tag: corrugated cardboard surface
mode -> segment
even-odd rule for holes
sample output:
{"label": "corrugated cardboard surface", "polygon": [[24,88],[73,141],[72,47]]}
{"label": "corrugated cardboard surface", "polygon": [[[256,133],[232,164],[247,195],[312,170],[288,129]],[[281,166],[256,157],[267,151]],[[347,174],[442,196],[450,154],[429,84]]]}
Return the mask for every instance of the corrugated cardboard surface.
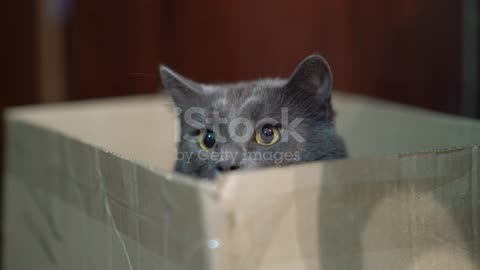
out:
{"label": "corrugated cardboard surface", "polygon": [[[7,115],[7,139],[5,238],[5,269],[314,269],[480,269],[478,146],[480,139],[480,124],[474,121],[422,111],[351,96],[339,95],[336,99],[339,129],[345,137],[352,157],[363,157],[343,161],[315,163],[224,175],[217,183],[197,182],[171,172],[175,156],[174,116],[165,97],[138,97],[42,107],[33,107],[11,110]],[[431,151],[427,149],[453,147],[457,148]]]}
{"label": "corrugated cardboard surface", "polygon": [[223,205],[230,222],[226,228],[224,241],[229,256],[223,269],[478,269],[478,231],[479,227],[478,192],[478,147],[468,147],[422,154],[371,160],[351,160],[264,170],[260,172],[236,174],[225,178],[221,190]]}
{"label": "corrugated cardboard surface", "polygon": [[9,122],[8,127],[8,144],[6,179],[5,269],[212,269],[207,241],[212,238],[208,217],[216,199],[212,186],[187,181],[169,174],[162,174],[103,150],[51,131],[20,122]]}

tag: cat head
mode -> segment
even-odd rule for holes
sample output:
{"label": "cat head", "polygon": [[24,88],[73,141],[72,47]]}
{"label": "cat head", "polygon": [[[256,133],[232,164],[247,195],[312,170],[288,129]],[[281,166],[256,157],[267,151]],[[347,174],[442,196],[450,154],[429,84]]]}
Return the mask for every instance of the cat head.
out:
{"label": "cat head", "polygon": [[309,161],[343,158],[347,154],[342,140],[337,134],[333,122],[334,115],[331,104],[332,74],[329,66],[323,58],[317,55],[312,55],[303,60],[288,79],[265,79],[228,84],[204,84],[193,81],[164,66],[159,69],[163,84],[172,97],[178,112],[181,128],[176,167],[177,171],[205,178],[213,178],[221,173],[239,169],[245,169],[288,164]]}

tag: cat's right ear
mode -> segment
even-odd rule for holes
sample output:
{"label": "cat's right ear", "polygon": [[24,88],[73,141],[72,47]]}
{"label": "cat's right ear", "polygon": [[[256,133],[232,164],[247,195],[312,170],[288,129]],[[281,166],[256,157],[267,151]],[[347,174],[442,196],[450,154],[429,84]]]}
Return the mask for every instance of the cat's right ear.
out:
{"label": "cat's right ear", "polygon": [[182,76],[166,66],[160,65],[160,74],[163,86],[169,92],[177,106],[182,107],[188,106],[189,101],[196,98],[200,95],[202,95],[202,89],[201,85],[189,79]]}
{"label": "cat's right ear", "polygon": [[287,88],[298,92],[302,92],[309,95],[313,95],[318,97],[322,100],[329,100],[332,89],[332,72],[326,60],[319,55],[311,55],[302,61],[297,67],[291,76],[287,84]]}

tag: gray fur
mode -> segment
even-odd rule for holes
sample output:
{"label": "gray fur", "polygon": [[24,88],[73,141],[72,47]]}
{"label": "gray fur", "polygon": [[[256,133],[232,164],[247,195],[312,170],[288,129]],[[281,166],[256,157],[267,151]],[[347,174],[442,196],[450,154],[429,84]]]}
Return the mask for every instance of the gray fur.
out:
{"label": "gray fur", "polygon": [[[196,107],[204,109],[205,114],[194,114],[193,119],[219,135],[225,137],[226,141],[217,143],[214,147],[206,151],[201,148],[196,140],[181,139],[178,146],[176,170],[183,173],[211,179],[221,172],[237,168],[246,169],[312,161],[346,158],[346,150],[343,141],[336,131],[334,124],[334,114],[331,104],[332,76],[329,66],[323,58],[317,55],[312,55],[305,59],[297,68],[289,79],[265,79],[227,84],[208,85],[197,83],[185,78],[163,65],[160,69],[161,77],[165,88],[169,91],[176,105],[180,109],[181,135],[194,134],[198,127],[192,127],[185,119],[185,113],[189,108]],[[270,146],[259,145],[255,142],[253,132],[250,140],[243,142],[234,139],[228,131],[228,125],[240,117],[247,119],[258,128],[267,121],[273,119],[280,122],[282,117],[282,108],[288,108],[288,124],[297,119],[303,119],[294,130],[302,137],[304,141],[294,139],[289,132],[281,128],[282,139],[288,138],[288,142],[280,141]],[[235,132],[248,138],[243,125],[237,125]],[[214,117],[214,112],[226,123],[220,124],[207,120]],[[214,154],[223,155],[221,158]]]}

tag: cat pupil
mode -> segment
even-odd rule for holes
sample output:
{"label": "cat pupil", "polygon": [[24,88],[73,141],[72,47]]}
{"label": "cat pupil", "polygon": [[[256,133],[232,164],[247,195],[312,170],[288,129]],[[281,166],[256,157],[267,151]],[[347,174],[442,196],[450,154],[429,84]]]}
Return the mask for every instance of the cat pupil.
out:
{"label": "cat pupil", "polygon": [[274,132],[272,127],[273,126],[268,124],[264,126],[263,126],[261,131],[261,135],[262,139],[265,143],[269,143],[272,142],[274,134]]}
{"label": "cat pupil", "polygon": [[214,146],[216,141],[213,132],[211,130],[207,130],[207,132],[203,141],[206,147],[211,148]]}
{"label": "cat pupil", "polygon": [[270,128],[263,128],[263,134],[268,137],[273,136],[274,133],[272,129]]}

